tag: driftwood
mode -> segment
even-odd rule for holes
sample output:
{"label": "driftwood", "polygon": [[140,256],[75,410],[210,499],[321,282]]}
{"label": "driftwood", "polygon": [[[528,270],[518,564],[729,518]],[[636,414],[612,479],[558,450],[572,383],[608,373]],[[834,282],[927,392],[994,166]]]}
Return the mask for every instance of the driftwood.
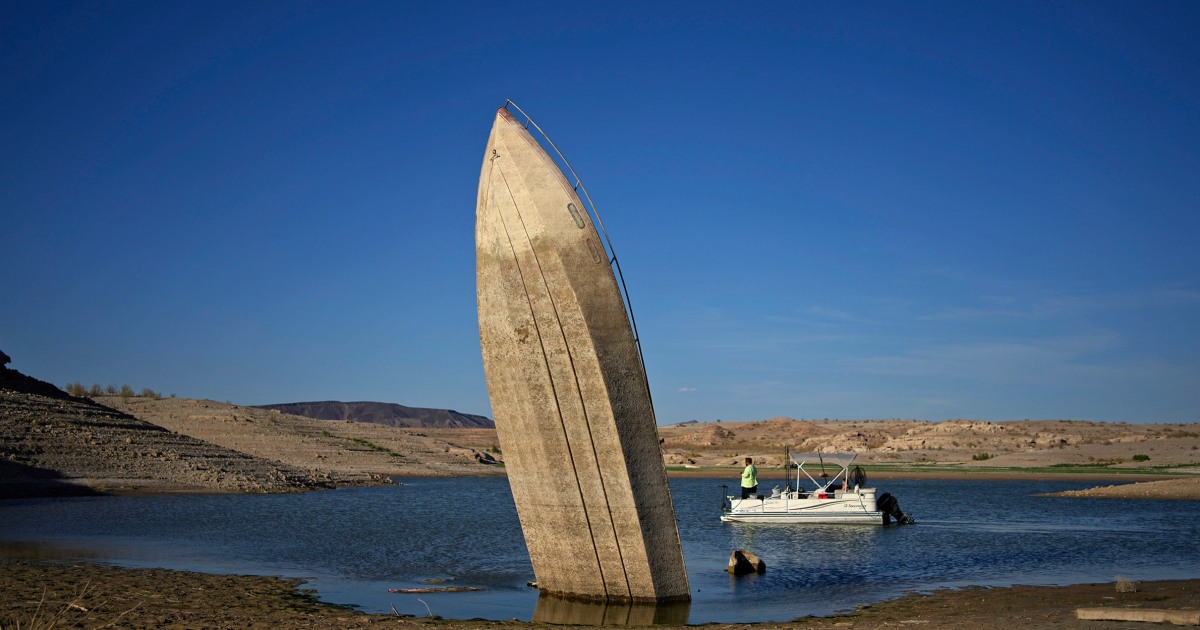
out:
{"label": "driftwood", "polygon": [[483,590],[477,587],[461,586],[452,586],[448,587],[428,587],[408,588],[388,589],[388,593],[417,594],[439,593],[446,592],[466,592]]}
{"label": "driftwood", "polygon": [[1155,623],[1170,623],[1176,625],[1188,625],[1195,626],[1200,625],[1200,611],[1189,610],[1146,609],[1132,608],[1080,608],[1075,611],[1078,619],[1085,620],[1137,621]]}

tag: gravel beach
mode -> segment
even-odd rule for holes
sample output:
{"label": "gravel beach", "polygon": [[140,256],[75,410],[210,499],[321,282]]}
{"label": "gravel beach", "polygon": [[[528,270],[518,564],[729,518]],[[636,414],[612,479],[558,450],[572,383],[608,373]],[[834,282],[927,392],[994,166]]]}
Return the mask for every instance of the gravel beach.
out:
{"label": "gravel beach", "polygon": [[[369,626],[441,629],[474,629],[500,627],[546,627],[542,624],[508,621],[458,620],[360,614],[351,609],[319,603],[298,581],[256,576],[218,575],[151,569],[126,569],[100,565],[8,560],[0,562],[0,628],[42,627],[34,622],[54,620],[54,627],[119,628],[234,628],[269,629],[336,628]],[[784,623],[742,624],[704,624],[712,630],[754,627],[763,629],[852,628],[922,628],[930,630],[981,628],[1022,628],[1032,630],[1078,628],[1101,630],[1141,627],[1130,622],[1076,620],[1075,609],[1097,607],[1196,610],[1200,605],[1200,580],[1141,582],[1134,593],[1118,592],[1115,583],[1050,587],[972,588],[913,595],[865,607],[851,614],[819,618],[804,618]]]}

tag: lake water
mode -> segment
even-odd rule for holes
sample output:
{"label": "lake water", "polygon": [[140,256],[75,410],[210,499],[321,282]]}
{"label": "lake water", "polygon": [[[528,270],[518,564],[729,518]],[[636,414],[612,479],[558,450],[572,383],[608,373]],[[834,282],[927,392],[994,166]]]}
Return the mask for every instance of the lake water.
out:
{"label": "lake water", "polygon": [[[917,525],[899,527],[730,524],[719,522],[720,484],[734,481],[689,478],[670,480],[693,597],[691,605],[658,609],[582,606],[541,597],[525,584],[534,578],[507,482],[504,478],[407,479],[402,486],[348,489],[292,495],[218,495],[17,500],[0,502],[0,554],[94,561],[126,566],[308,578],[322,600],[382,613],[397,611],[419,616],[587,622],[656,621],[679,623],[783,621],[806,615],[827,615],[909,592],[978,585],[1059,584],[1112,581],[1117,574],[1136,580],[1200,578],[1200,502],[1054,498],[1033,495],[1094,485],[1072,481],[884,480],[871,484],[898,497],[903,510],[917,517]],[[724,570],[732,549],[750,549],[767,563],[766,574],[732,579]],[[425,579],[448,579],[447,585],[480,587],[478,592],[407,595],[387,593],[389,588],[428,586]]]}

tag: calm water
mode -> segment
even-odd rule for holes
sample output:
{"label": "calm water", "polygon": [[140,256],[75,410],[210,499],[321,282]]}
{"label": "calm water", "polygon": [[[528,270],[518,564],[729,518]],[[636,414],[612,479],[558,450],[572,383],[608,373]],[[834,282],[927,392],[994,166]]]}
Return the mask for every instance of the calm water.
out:
{"label": "calm water", "polygon": [[[305,577],[324,601],[357,606],[364,610],[462,618],[580,620],[650,620],[645,611],[589,609],[542,598],[524,584],[534,578],[506,479],[406,479],[403,486],[350,489],[294,495],[232,495],[25,500],[0,502],[0,554],[92,560],[126,566]],[[971,585],[1056,584],[1111,581],[1116,574],[1139,580],[1200,577],[1200,502],[1042,498],[1033,494],[1085,487],[1088,483],[1051,481],[881,480],[874,485],[899,497],[902,508],[919,519],[915,527],[872,527],[724,524],[719,522],[720,479],[673,479],[671,483],[694,601],[689,606],[658,611],[656,620],[688,623],[780,621],[806,615],[825,615],[910,592]],[[733,548],[751,549],[768,564],[766,574],[734,579],[723,571]],[[479,592],[414,595],[388,594],[388,588],[425,586],[428,578],[454,579],[450,584],[483,588]]]}

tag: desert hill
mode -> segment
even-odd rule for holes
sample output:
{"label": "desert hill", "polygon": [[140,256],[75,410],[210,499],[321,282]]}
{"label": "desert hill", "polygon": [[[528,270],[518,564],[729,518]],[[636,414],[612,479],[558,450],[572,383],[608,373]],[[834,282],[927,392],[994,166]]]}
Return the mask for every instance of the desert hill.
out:
{"label": "desert hill", "polygon": [[481,428],[494,428],[493,421],[483,416],[459,413],[453,410],[411,407],[393,403],[320,401],[311,402],[284,403],[256,406],[262,409],[273,409],[282,413],[323,420],[336,420],[374,423],[394,427]]}
{"label": "desert hill", "polygon": [[72,496],[125,491],[166,491],[291,492],[333,487],[330,478],[179,434],[88,399],[74,398],[54,386],[0,365],[0,498],[28,496]]}
{"label": "desert hill", "polygon": [[690,467],[736,466],[740,457],[751,456],[763,467],[781,466],[786,452],[856,452],[860,463],[916,463],[943,464],[959,468],[1036,467],[1070,464],[1116,467],[1180,467],[1180,472],[1197,471],[1200,464],[1200,424],[1138,424],[1058,420],[1030,420],[999,422],[956,420],[937,422],[914,420],[800,420],[780,418],[751,422],[694,422],[658,427],[667,464]]}
{"label": "desert hill", "polygon": [[402,429],[367,423],[321,420],[212,401],[141,396],[74,397],[55,386],[6,367],[11,359],[0,351],[0,498],[94,494],[117,492],[292,492],[343,486],[389,484],[393,475],[439,476],[504,474],[491,452],[496,449],[493,429]]}
{"label": "desert hill", "polygon": [[287,463],[301,468],[322,470],[339,477],[378,476],[475,476],[504,474],[494,453],[496,442],[494,429],[405,428],[345,420],[320,420],[270,409],[195,399],[100,396],[98,401],[176,432],[268,459]]}

